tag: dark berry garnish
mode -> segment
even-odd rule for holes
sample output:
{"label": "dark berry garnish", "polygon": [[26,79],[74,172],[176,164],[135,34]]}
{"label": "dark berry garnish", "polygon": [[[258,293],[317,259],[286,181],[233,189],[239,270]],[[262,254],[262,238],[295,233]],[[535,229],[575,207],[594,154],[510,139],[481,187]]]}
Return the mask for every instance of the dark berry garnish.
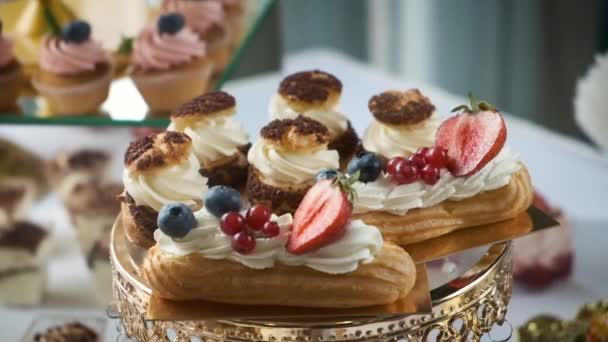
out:
{"label": "dark berry garnish", "polygon": [[359,180],[365,183],[373,181],[377,179],[380,174],[382,170],[382,163],[376,154],[372,153],[366,153],[360,157],[352,160],[348,165],[347,170],[349,174],[354,175],[358,170],[359,174]]}
{"label": "dark berry garnish", "polygon": [[411,161],[403,158],[398,157],[391,160],[398,160],[395,162],[394,171],[392,167],[391,170],[392,172],[389,173],[398,184],[402,185],[407,184],[411,184],[419,179],[419,171],[417,166]]}
{"label": "dark berry garnish", "polygon": [[241,254],[248,254],[252,252],[255,248],[256,244],[256,240],[250,233],[246,231],[241,231],[243,232],[238,233],[232,237],[232,248],[237,252]]}
{"label": "dark berry garnish", "polygon": [[425,156],[427,152],[430,149],[427,147],[422,147],[415,152],[417,153],[412,154],[408,159],[414,163],[419,169],[422,169],[426,164]]}
{"label": "dark berry garnish", "polygon": [[239,192],[233,188],[223,185],[217,185],[210,188],[205,195],[204,200],[204,206],[210,213],[219,218],[224,214],[228,212],[240,212],[241,208],[241,196]]}
{"label": "dark berry garnish", "polygon": [[187,235],[191,230],[197,226],[197,222],[191,209],[186,205],[182,203],[172,203],[163,206],[159,212],[157,220],[158,228],[165,234],[173,238],[181,238]]}
{"label": "dark berry garnish", "polygon": [[336,178],[339,174],[339,171],[332,169],[326,169],[321,171],[315,175],[315,182],[317,182],[321,180],[332,179]]}
{"label": "dark berry garnish", "polygon": [[160,16],[157,23],[157,29],[160,34],[168,34],[173,35],[179,32],[185,25],[185,20],[184,16],[178,13],[168,13]]}
{"label": "dark berry garnish", "polygon": [[235,235],[235,234],[239,233],[245,229],[245,219],[237,212],[229,212],[221,216],[220,222],[220,228],[224,234],[231,236]]}
{"label": "dark berry garnish", "polygon": [[62,32],[62,39],[69,43],[79,44],[87,41],[90,37],[91,31],[91,26],[86,22],[81,20],[77,20],[71,22],[63,27]]}
{"label": "dark berry garnish", "polygon": [[391,159],[390,159],[387,164],[386,167],[386,171],[389,175],[393,176],[395,175],[397,171],[397,167],[402,161],[406,160],[405,158],[401,157],[395,157]]}
{"label": "dark berry garnish", "polygon": [[263,230],[264,226],[269,220],[271,216],[270,210],[266,207],[262,205],[256,204],[248,209],[245,218],[248,227],[253,230],[258,231]]}
{"label": "dark berry garnish", "polygon": [[420,177],[425,183],[429,185],[433,185],[436,184],[440,177],[440,170],[432,165],[429,164],[420,169]]}
{"label": "dark berry garnish", "polygon": [[440,147],[436,146],[427,150],[424,155],[424,159],[426,163],[440,169],[442,168],[446,168],[448,164],[448,160],[447,151]]}
{"label": "dark berry garnish", "polygon": [[273,221],[269,221],[264,224],[262,232],[267,238],[271,238],[279,235],[280,231],[280,228],[277,222]]}

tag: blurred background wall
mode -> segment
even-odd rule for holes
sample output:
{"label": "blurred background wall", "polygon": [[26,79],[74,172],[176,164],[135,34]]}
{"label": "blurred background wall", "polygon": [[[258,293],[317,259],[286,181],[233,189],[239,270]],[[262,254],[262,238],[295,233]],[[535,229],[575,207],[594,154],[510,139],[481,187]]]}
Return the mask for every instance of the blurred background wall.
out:
{"label": "blurred background wall", "polygon": [[600,0],[571,1],[567,0],[483,0],[309,0],[305,1],[283,0],[281,4],[283,40],[287,52],[319,46],[335,48],[401,77],[427,83],[463,95],[470,90],[494,103],[502,109],[530,119],[567,134],[582,137],[574,123],[572,101],[577,80],[593,61],[594,55],[608,47],[608,1]]}

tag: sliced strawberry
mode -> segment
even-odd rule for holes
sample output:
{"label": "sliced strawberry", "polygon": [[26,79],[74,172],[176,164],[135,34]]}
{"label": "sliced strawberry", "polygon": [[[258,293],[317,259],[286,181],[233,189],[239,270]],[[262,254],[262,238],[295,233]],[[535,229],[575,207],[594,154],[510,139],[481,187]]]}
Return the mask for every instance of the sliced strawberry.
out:
{"label": "sliced strawberry", "polygon": [[332,180],[322,180],[314,185],[307,193],[298,208],[294,216],[293,227],[287,246],[287,250],[293,254],[301,254],[316,250],[333,242],[342,237],[346,231],[346,227],[352,213],[352,206],[346,193],[342,190],[340,186],[332,185]]}
{"label": "sliced strawberry", "polygon": [[447,150],[448,158],[448,170],[455,176],[468,176],[474,174],[482,168],[498,154],[504,145],[507,134],[506,126],[502,115],[485,102],[478,102],[472,97],[472,109],[464,106],[456,108],[465,110],[461,113],[444,121],[438,129],[436,137],[436,145]]}

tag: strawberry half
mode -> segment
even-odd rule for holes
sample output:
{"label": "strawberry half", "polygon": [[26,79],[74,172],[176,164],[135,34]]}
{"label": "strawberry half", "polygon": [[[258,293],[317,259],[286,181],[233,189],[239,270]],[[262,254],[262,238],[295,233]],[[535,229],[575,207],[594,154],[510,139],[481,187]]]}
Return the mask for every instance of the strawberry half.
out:
{"label": "strawberry half", "polygon": [[447,150],[448,158],[448,170],[455,176],[469,176],[480,170],[500,152],[506,140],[507,132],[503,117],[494,107],[485,102],[476,100],[470,93],[471,107],[464,105],[455,108],[452,112],[461,112],[461,113],[444,121],[438,129],[436,137],[436,145]]}
{"label": "strawberry half", "polygon": [[297,254],[301,254],[316,250],[329,244],[337,240],[343,236],[346,231],[347,224],[352,214],[352,207],[349,197],[343,188],[340,180],[323,180],[316,183],[306,194],[295,213],[293,223],[293,228],[287,246],[288,253]]}

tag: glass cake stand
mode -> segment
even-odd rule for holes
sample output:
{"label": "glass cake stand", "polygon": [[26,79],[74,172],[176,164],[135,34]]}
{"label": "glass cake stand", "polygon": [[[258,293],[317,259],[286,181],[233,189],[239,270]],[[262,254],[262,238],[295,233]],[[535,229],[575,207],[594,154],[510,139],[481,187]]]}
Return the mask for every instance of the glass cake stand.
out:
{"label": "glass cake stand", "polygon": [[442,341],[469,340],[477,341],[497,324],[502,325],[505,321],[507,306],[511,296],[512,278],[511,244],[507,242],[472,249],[427,263],[428,275],[433,309],[431,313],[415,314],[363,319],[325,318],[313,321],[284,318],[271,321],[249,320],[185,321],[150,321],[145,318],[151,290],[137,274],[143,253],[134,253],[132,245],[127,241],[118,219],[112,233],[111,258],[113,266],[113,283],[114,305],[109,308],[108,316],[121,320],[124,334],[139,341],[358,341],[394,341],[398,340],[417,341],[438,340]]}

